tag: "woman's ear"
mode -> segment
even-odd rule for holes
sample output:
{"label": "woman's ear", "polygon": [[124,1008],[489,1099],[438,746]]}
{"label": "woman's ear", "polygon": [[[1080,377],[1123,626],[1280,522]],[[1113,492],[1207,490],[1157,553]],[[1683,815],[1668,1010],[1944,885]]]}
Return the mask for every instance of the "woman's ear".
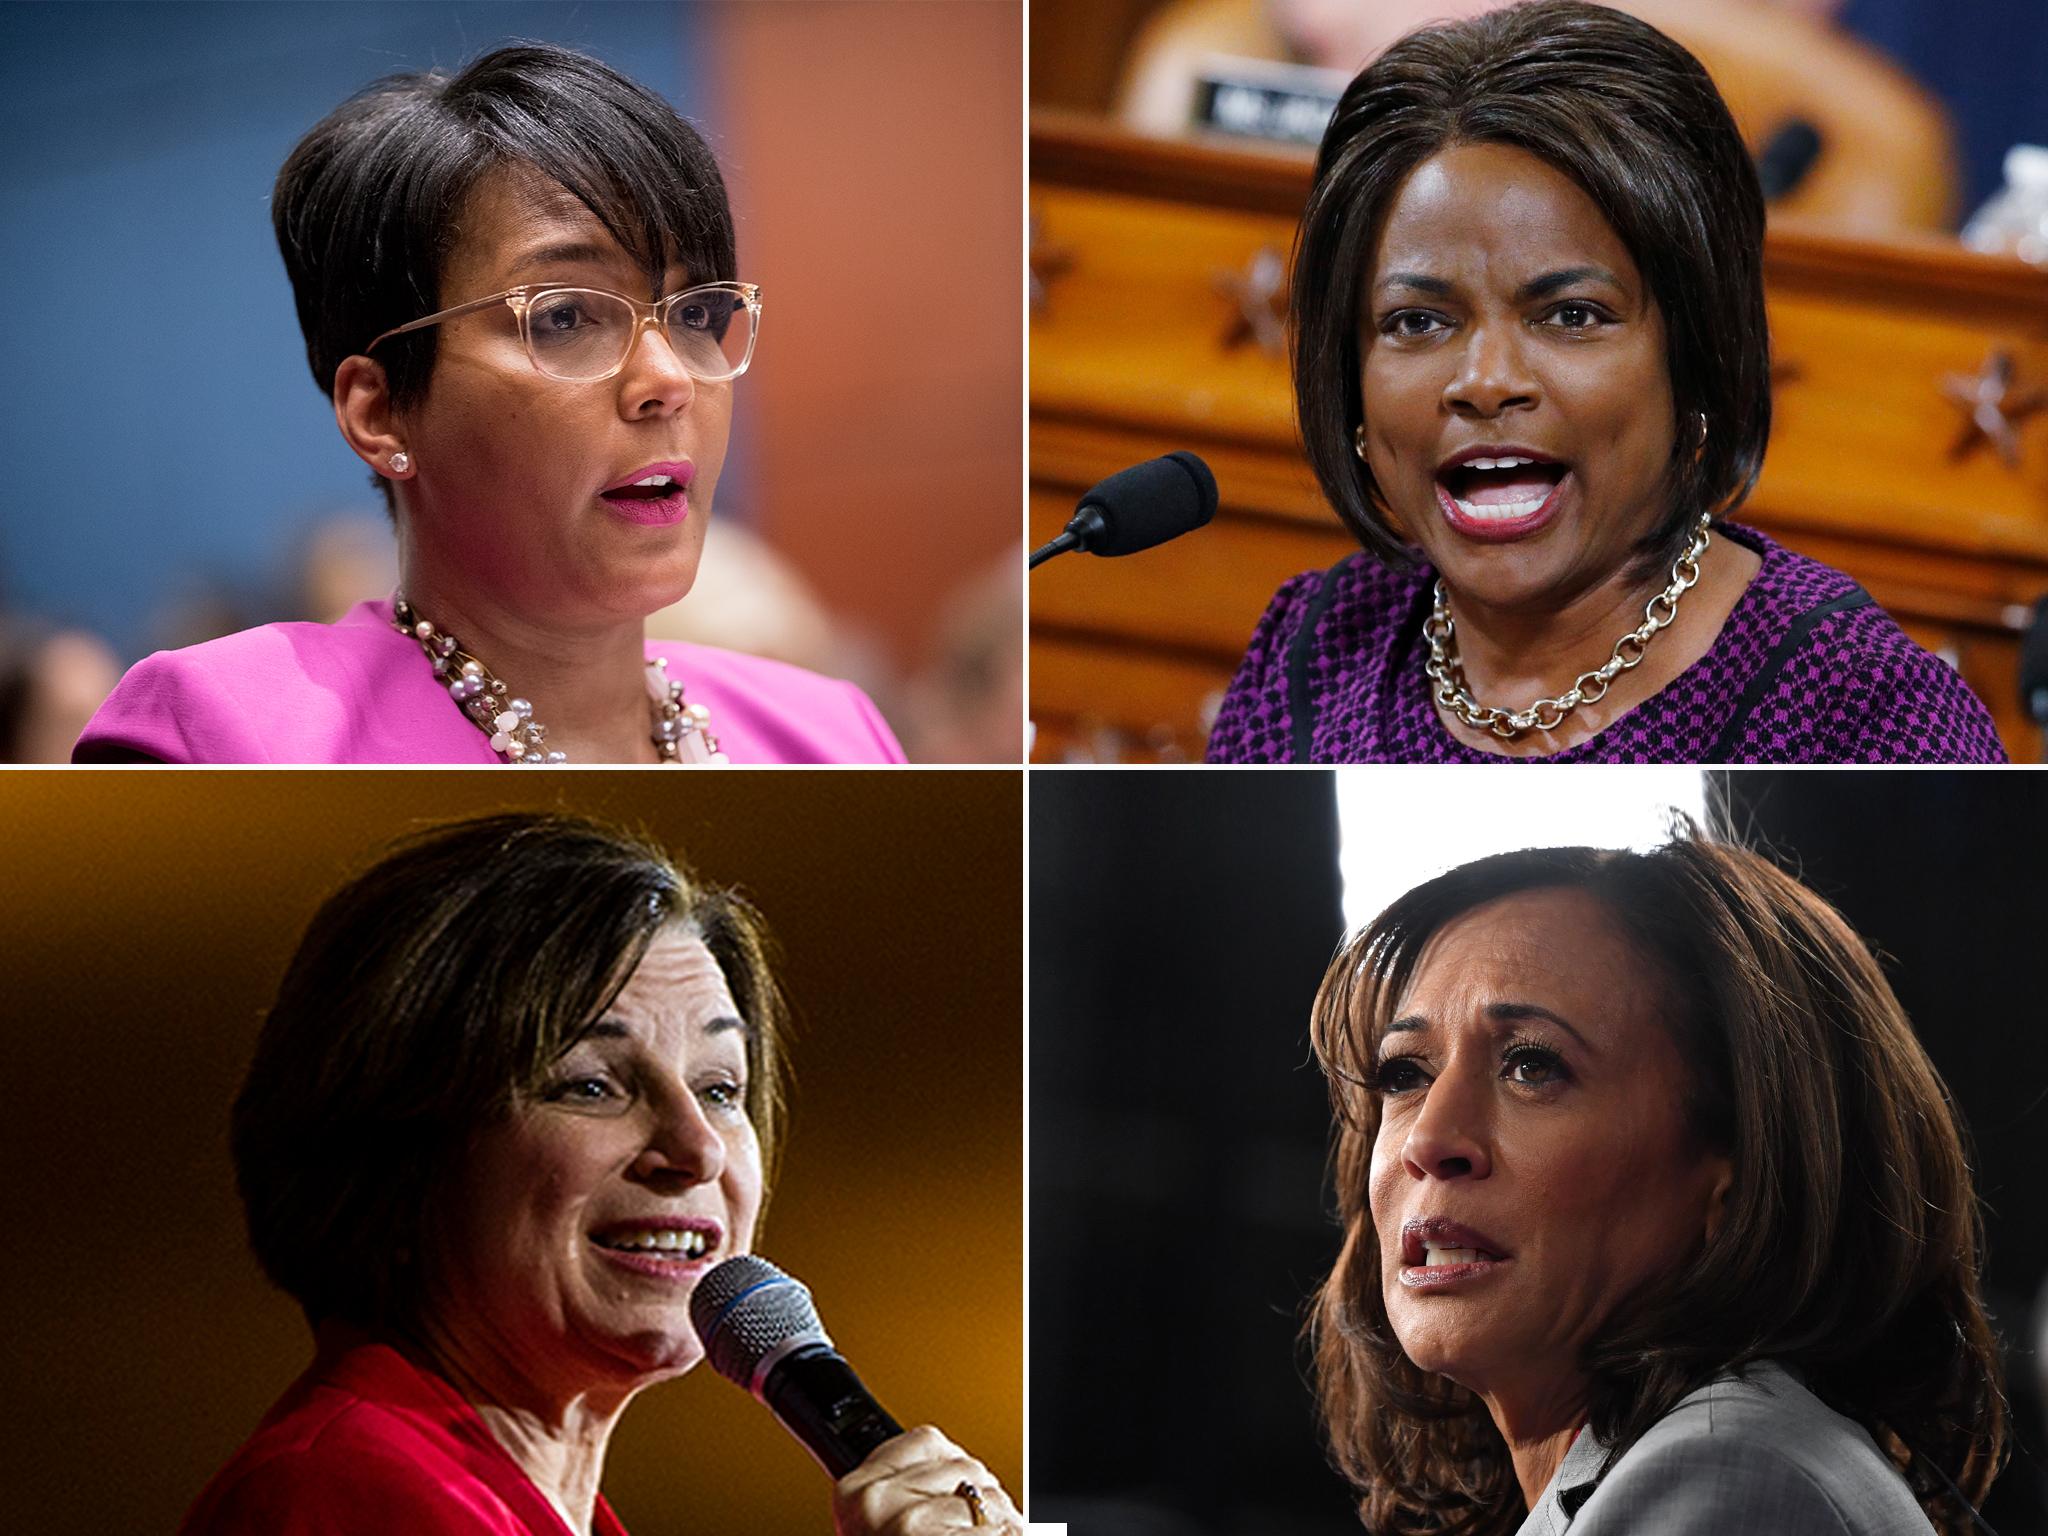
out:
{"label": "woman's ear", "polygon": [[392,409],[384,368],[367,356],[353,355],[343,360],[337,368],[332,397],[338,428],[352,449],[377,473],[393,480],[409,479],[414,469],[399,421]]}
{"label": "woman's ear", "polygon": [[1726,1198],[1732,1186],[1732,1160],[1718,1156],[1708,1160],[1708,1168],[1711,1181],[1705,1220],[1705,1239],[1710,1244],[1717,1234],[1725,1215]]}

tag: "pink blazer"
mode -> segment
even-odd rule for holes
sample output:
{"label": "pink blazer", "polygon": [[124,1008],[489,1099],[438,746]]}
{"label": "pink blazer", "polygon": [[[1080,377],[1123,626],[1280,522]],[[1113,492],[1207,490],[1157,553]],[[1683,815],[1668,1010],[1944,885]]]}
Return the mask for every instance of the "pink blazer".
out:
{"label": "pink blazer", "polygon": [[[482,733],[465,717],[430,670],[416,643],[393,627],[390,602],[360,603],[336,624],[276,623],[145,658],[128,671],[74,746],[73,762],[132,761],[138,757],[172,763],[327,764],[501,762]],[[872,703],[860,689],[789,665],[699,645],[649,642],[647,655],[669,657],[671,674],[685,683],[689,701],[709,707],[711,730],[732,763],[900,763],[904,753]]]}

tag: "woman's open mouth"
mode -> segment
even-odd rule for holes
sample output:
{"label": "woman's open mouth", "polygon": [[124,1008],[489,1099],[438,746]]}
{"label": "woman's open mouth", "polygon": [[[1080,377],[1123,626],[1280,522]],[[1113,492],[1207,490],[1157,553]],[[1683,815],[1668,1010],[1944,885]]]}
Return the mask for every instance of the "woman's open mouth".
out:
{"label": "woman's open mouth", "polygon": [[693,1280],[709,1268],[721,1238],[714,1224],[658,1222],[644,1225],[622,1224],[605,1227],[589,1234],[589,1241],[607,1262],[658,1279]]}
{"label": "woman's open mouth", "polygon": [[628,521],[646,525],[665,525],[680,522],[688,516],[689,506],[686,486],[672,477],[654,476],[637,484],[600,493],[599,497],[614,513]]}
{"label": "woman's open mouth", "polygon": [[1479,1279],[1504,1267],[1510,1260],[1475,1249],[1439,1249],[1432,1247],[1426,1252],[1423,1264],[1403,1266],[1399,1276],[1402,1286],[1411,1291],[1433,1291]]}
{"label": "woman's open mouth", "polygon": [[1478,1280],[1511,1262],[1511,1257],[1486,1245],[1493,1241],[1470,1228],[1439,1218],[1406,1223],[1401,1234],[1402,1265],[1398,1276],[1404,1289],[1430,1291]]}
{"label": "woman's open mouth", "polygon": [[1574,479],[1569,465],[1534,455],[1508,451],[1495,454],[1463,454],[1440,469],[1434,483],[1439,506],[1453,531],[1484,542],[1522,538],[1546,525],[1558,512],[1564,487]]}

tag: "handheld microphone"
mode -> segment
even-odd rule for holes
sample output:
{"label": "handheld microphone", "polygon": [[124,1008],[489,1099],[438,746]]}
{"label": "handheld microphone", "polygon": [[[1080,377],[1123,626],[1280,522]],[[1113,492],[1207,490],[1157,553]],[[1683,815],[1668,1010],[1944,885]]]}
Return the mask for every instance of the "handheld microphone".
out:
{"label": "handheld microphone", "polygon": [[1147,549],[1208,523],[1215,513],[1219,496],[1213,475],[1203,460],[1191,452],[1178,451],[1112,474],[1086,493],[1064,531],[1030,555],[1027,569],[1034,569],[1054,556],[1078,548],[1098,555],[1121,556]]}
{"label": "handheld microphone", "polygon": [[901,1426],[876,1402],[825,1333],[808,1289],[771,1263],[754,1255],[741,1255],[714,1266],[699,1281],[690,1300],[691,1320],[713,1368],[762,1402],[835,1479],[843,1477],[883,1443],[903,1433]]}
{"label": "handheld microphone", "polygon": [[1793,191],[1812,169],[1824,147],[1821,134],[1811,122],[1803,118],[1793,118],[1774,131],[1757,152],[1754,163],[1765,201],[1774,202]]}

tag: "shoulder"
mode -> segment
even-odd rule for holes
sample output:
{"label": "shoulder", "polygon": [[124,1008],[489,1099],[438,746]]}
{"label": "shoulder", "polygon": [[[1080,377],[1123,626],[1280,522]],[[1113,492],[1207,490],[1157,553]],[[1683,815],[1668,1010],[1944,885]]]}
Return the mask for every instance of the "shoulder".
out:
{"label": "shoulder", "polygon": [[899,763],[905,760],[901,746],[871,699],[857,685],[785,663],[709,646],[679,642],[649,642],[648,653],[669,659],[671,677],[682,680],[686,698],[711,710],[710,730],[733,763]]}
{"label": "shoulder", "polygon": [[392,1348],[370,1342],[320,1359],[285,1395],[191,1507],[179,1536],[360,1536],[397,1530],[429,1536],[525,1536],[549,1526],[545,1502],[452,1387],[436,1381]]}
{"label": "shoulder", "polygon": [[1211,761],[1290,761],[1292,708],[1289,673],[1298,650],[1321,690],[1350,668],[1368,664],[1372,649],[1394,643],[1420,607],[1433,575],[1422,565],[1395,567],[1361,551],[1327,569],[1305,572],[1282,584],[1260,618],[1219,711],[1208,754]]}
{"label": "shoulder", "polygon": [[468,745],[444,729],[445,701],[414,648],[391,628],[382,604],[362,604],[336,624],[297,622],[263,625],[182,649],[154,653],[130,668],[79,739],[73,761],[99,762],[141,759],[189,763],[439,761],[438,749]]}
{"label": "shoulder", "polygon": [[1991,714],[1953,667],[1917,644],[1844,573],[1753,535],[1764,548],[1765,565],[1758,578],[1759,601],[1752,609],[1755,645],[1783,653],[1781,666],[1758,677],[1763,685],[1750,706],[1736,760],[1766,761],[1971,763],[2007,760]]}
{"label": "shoulder", "polygon": [[482,1532],[525,1533],[525,1526],[495,1517],[500,1503],[451,1458],[423,1455],[420,1435],[381,1406],[325,1392],[283,1420],[267,1425],[210,1484],[187,1516],[179,1536],[325,1536],[403,1530],[433,1536],[475,1536]]}
{"label": "shoulder", "polygon": [[1902,1478],[1860,1425],[1827,1407],[1782,1367],[1768,1361],[1710,1383],[1684,1399],[1624,1454],[1570,1524],[1571,1536],[1605,1536],[1626,1531],[1654,1530],[1675,1536],[1740,1529],[1745,1519],[1790,1536],[1929,1536],[1933,1530]]}

